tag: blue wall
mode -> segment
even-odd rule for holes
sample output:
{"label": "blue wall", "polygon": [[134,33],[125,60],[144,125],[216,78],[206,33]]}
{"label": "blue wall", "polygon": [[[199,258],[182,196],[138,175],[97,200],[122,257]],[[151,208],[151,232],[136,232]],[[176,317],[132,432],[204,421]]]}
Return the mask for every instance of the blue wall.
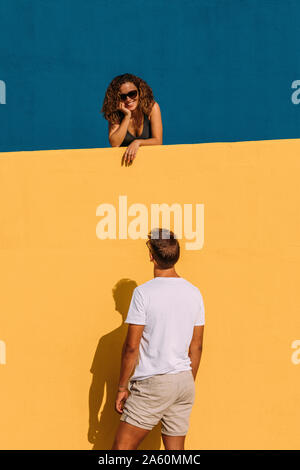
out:
{"label": "blue wall", "polygon": [[300,138],[300,106],[292,103],[292,82],[300,78],[300,2],[296,0],[134,0],[125,2],[121,0],[0,0],[0,79],[6,82],[6,104],[0,104],[0,151],[108,147],[107,124],[100,112],[106,87],[114,76],[127,72],[140,76],[149,83],[161,108],[164,128],[164,144],[173,144],[291,138]]}

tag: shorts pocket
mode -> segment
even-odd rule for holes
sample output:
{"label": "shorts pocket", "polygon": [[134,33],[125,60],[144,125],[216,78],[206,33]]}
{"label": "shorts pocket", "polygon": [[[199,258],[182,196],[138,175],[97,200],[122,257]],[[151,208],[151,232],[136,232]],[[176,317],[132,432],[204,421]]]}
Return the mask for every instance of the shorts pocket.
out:
{"label": "shorts pocket", "polygon": [[185,383],[184,391],[184,395],[188,402],[193,404],[195,400],[195,383],[192,373],[191,375],[187,381]]}
{"label": "shorts pocket", "polygon": [[144,397],[146,398],[149,397],[150,393],[150,385],[147,383],[143,383],[146,381],[142,380],[140,381],[134,381],[131,387],[130,391],[132,395]]}
{"label": "shorts pocket", "polygon": [[161,404],[169,402],[173,394],[173,390],[171,385],[168,381],[164,382],[158,382],[156,381],[150,384],[150,391],[152,398],[153,402],[157,405],[158,404],[162,405]]}

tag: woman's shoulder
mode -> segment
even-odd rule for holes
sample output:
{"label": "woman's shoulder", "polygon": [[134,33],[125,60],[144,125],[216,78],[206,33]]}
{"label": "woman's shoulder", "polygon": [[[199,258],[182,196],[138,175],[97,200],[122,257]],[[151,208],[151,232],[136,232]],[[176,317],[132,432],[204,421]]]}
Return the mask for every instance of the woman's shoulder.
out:
{"label": "woman's shoulder", "polygon": [[160,108],[158,102],[156,101],[155,100],[152,106],[150,114],[147,116],[149,120],[152,116],[158,112],[160,112]]}

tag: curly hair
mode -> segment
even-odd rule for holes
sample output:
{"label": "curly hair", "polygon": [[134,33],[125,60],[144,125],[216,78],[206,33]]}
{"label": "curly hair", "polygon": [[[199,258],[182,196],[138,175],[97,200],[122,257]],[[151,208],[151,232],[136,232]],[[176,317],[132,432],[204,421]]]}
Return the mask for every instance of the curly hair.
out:
{"label": "curly hair", "polygon": [[146,82],[133,74],[125,73],[114,78],[109,85],[106,91],[101,112],[106,120],[107,120],[112,124],[120,124],[125,115],[121,111],[117,109],[120,101],[120,88],[122,84],[129,82],[133,83],[138,90],[139,96],[139,101],[136,116],[135,114],[134,121],[136,128],[140,127],[142,120],[142,112],[149,116],[149,115],[155,102],[152,90]]}

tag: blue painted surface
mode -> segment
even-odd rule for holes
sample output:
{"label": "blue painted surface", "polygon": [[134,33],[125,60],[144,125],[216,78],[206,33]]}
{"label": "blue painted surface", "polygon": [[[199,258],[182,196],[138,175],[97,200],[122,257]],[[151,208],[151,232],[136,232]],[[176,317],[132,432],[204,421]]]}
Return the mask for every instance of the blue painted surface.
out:
{"label": "blue painted surface", "polygon": [[127,72],[140,76],[149,83],[161,108],[164,128],[164,144],[179,144],[224,141],[233,141],[296,138],[300,138],[300,106],[292,103],[292,82],[300,78],[300,2],[296,0],[133,0],[126,2],[119,0],[0,0],[0,79],[6,83],[6,104],[0,104],[0,151],[108,147],[107,124],[100,112],[106,88],[114,76]]}

